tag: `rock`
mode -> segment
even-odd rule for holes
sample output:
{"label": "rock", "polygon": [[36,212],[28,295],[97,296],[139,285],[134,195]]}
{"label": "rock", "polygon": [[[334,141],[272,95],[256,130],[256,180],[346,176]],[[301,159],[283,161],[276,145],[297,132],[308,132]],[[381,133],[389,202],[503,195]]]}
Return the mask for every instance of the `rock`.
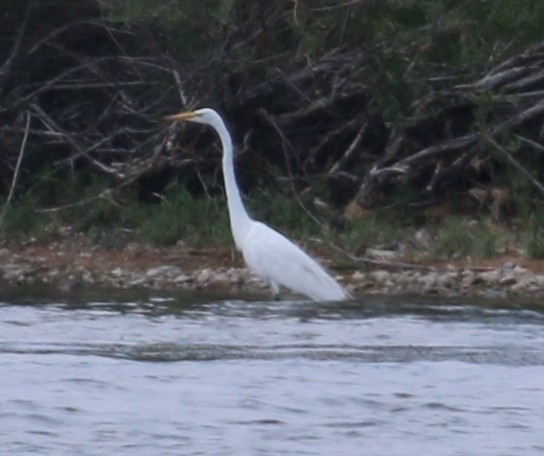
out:
{"label": "rock", "polygon": [[119,277],[123,276],[123,271],[119,266],[111,271],[111,275],[116,278],[121,278]]}
{"label": "rock", "polygon": [[540,288],[544,288],[544,274],[535,274],[533,278],[536,285]]}
{"label": "rock", "polygon": [[489,270],[491,271],[486,271],[478,273],[475,278],[475,280],[479,281],[481,283],[489,284],[493,283],[497,283],[499,279],[501,276],[501,274],[499,270]]}
{"label": "rock", "polygon": [[523,275],[525,275],[528,271],[528,269],[524,267],[517,265],[515,265],[513,269],[513,273],[518,276]]}
{"label": "rock", "polygon": [[525,292],[523,291],[532,292],[537,291],[539,287],[534,279],[534,276],[531,274],[525,274],[519,278],[517,282],[511,286],[511,291],[518,292]]}
{"label": "rock", "polygon": [[183,272],[182,269],[176,266],[170,265],[166,265],[157,267],[148,269],[145,275],[149,278],[155,278],[160,276],[170,278],[174,278],[184,273]]}
{"label": "rock", "polygon": [[91,272],[90,271],[85,269],[85,270],[82,271],[81,277],[81,281],[87,284],[94,284],[95,282],[95,280]]}
{"label": "rock", "polygon": [[366,279],[366,274],[361,272],[361,271],[356,270],[358,271],[353,272],[351,276],[351,280],[354,281],[364,281],[362,280]]}
{"label": "rock", "polygon": [[432,247],[433,239],[431,235],[427,229],[423,228],[417,230],[414,236],[414,245],[416,249],[424,250],[428,250]]}
{"label": "rock", "polygon": [[505,262],[502,267],[503,270],[511,270],[515,268],[516,267],[516,263],[509,261],[507,262]]}
{"label": "rock", "polygon": [[475,275],[474,271],[473,271],[469,269],[465,269],[461,271],[461,283],[463,287],[467,288],[474,284]]}
{"label": "rock", "polygon": [[437,283],[438,287],[443,288],[452,289],[460,286],[460,277],[458,272],[453,272],[449,271],[444,273],[438,274]]}
{"label": "rock", "polygon": [[16,264],[14,265],[9,265],[6,267],[4,269],[2,278],[7,281],[12,281],[19,282],[23,281],[27,277],[29,277],[30,272],[31,272],[29,268],[25,266]]}
{"label": "rock", "polygon": [[424,275],[419,278],[419,282],[422,283],[422,291],[427,294],[433,292],[437,292],[438,275],[437,273],[431,272],[429,273]]}
{"label": "rock", "polygon": [[209,281],[212,276],[212,272],[210,269],[206,268],[196,273],[195,280],[197,284],[201,285],[205,284]]}
{"label": "rock", "polygon": [[513,273],[509,273],[502,277],[499,281],[499,285],[504,286],[511,286],[517,283],[518,279]]}
{"label": "rock", "polygon": [[215,271],[215,273],[212,273],[209,278],[209,283],[217,284],[218,283],[226,283],[231,282],[231,281],[227,272],[223,270]]}
{"label": "rock", "polygon": [[143,286],[148,282],[142,277],[138,277],[129,281],[128,284],[131,287],[139,287]]}
{"label": "rock", "polygon": [[391,274],[387,271],[383,270],[376,270],[371,272],[367,275],[374,281],[383,283],[389,280]]}
{"label": "rock", "polygon": [[188,275],[183,273],[173,279],[173,283],[176,284],[186,284],[191,282],[192,280],[192,278]]}
{"label": "rock", "polygon": [[398,259],[400,255],[398,251],[389,250],[374,248],[367,248],[365,252],[367,257],[384,261],[393,261]]}

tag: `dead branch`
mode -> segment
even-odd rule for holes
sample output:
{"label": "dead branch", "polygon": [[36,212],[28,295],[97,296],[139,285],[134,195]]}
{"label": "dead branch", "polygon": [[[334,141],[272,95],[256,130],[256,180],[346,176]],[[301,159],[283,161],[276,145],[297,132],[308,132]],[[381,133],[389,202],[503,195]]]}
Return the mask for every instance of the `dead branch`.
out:
{"label": "dead branch", "polygon": [[363,137],[368,127],[368,123],[364,123],[360,128],[352,142],[346,150],[342,157],[332,166],[326,174],[330,175],[334,174],[340,170],[344,165],[353,155],[356,149],[360,144]]}
{"label": "dead branch", "polygon": [[73,136],[69,134],[60,127],[42,108],[35,104],[31,104],[32,109],[36,112],[37,116],[50,131],[54,131],[69,143],[76,151],[80,156],[84,157],[92,164],[100,170],[112,175],[116,175],[119,179],[125,177],[116,173],[118,172],[113,168],[106,165],[91,157],[78,142]]}
{"label": "dead branch", "polygon": [[[522,172],[539,189],[540,181],[533,175],[500,144],[501,138],[510,133],[516,134],[519,129],[537,125],[544,116],[544,69],[544,43],[495,67],[474,83],[455,86],[432,95],[429,99],[417,104],[422,117],[417,124],[410,126],[388,141],[390,145],[382,161],[367,171],[357,197],[359,204],[365,207],[375,207],[387,201],[388,188],[406,184],[415,185],[425,192],[436,193],[440,187],[443,192],[451,183],[459,185],[465,180],[468,189],[471,159],[478,154],[489,155],[489,150],[485,151],[484,144],[492,144],[496,150],[500,150],[508,162]],[[470,101],[474,92],[491,92],[490,106],[486,108],[488,113],[483,127],[476,123],[478,105]],[[456,110],[450,109],[452,100],[461,108],[459,120],[455,118]],[[523,142],[534,150],[539,150],[540,145],[533,140]],[[420,135],[427,131],[432,132],[428,139]],[[424,147],[417,146],[426,143]]]}
{"label": "dead branch", "polygon": [[[251,167],[254,181],[270,177],[261,161],[281,170],[278,181],[288,181],[293,195],[297,196],[302,185],[325,183],[338,206],[356,198],[365,207],[392,206],[388,197],[402,186],[411,186],[426,201],[439,196],[445,198],[494,179],[498,161],[531,171],[536,185],[543,179],[501,143],[506,135],[521,135],[520,146],[541,153],[544,134],[544,43],[540,43],[471,78],[473,83],[459,85],[460,76],[467,80],[469,71],[437,67],[437,75],[422,79],[434,88],[413,104],[413,120],[406,127],[392,133],[384,121],[365,70],[369,50],[336,48],[317,58],[291,59],[286,51],[274,56],[261,56],[259,48],[277,24],[300,20],[299,2],[258,2],[247,10],[254,20],[207,32],[219,45],[206,61],[191,63],[191,68],[156,50],[165,48],[144,25],[115,23],[104,19],[93,0],[89,0],[91,13],[81,16],[67,10],[66,17],[47,27],[39,10],[48,2],[36,2],[36,10],[28,6],[26,27],[12,28],[13,37],[0,70],[0,84],[6,96],[0,108],[0,142],[13,145],[4,160],[11,166],[22,153],[18,147],[26,136],[26,150],[37,150],[59,175],[77,169],[107,177],[111,189],[143,181],[156,172],[156,185],[161,189],[180,175],[204,194],[217,187],[219,163],[216,137],[208,132],[172,131],[160,122],[163,114],[198,106],[216,106],[231,126],[235,143],[242,142],[251,153],[242,158]],[[248,76],[231,65],[242,45],[249,47],[258,75]],[[327,8],[346,8],[346,14],[374,0],[344,1]],[[16,188],[23,188],[25,177],[30,183],[38,170],[24,169]],[[351,176],[343,195],[336,174]],[[37,121],[26,127],[21,121],[28,110]],[[510,158],[490,146],[489,138],[510,154]],[[475,160],[486,163],[475,171]],[[192,153],[198,148],[199,159]],[[1,182],[11,182],[6,175]]]}
{"label": "dead branch", "polygon": [[395,269],[416,270],[420,270],[437,271],[437,268],[427,265],[411,263],[392,261],[378,260],[370,258],[364,256],[360,256],[354,255],[341,248],[333,243],[328,243],[332,248],[350,260],[358,263],[362,263],[369,264],[373,266],[377,266]]}
{"label": "dead branch", "polygon": [[32,2],[28,2],[26,6],[22,21],[19,27],[10,53],[0,68],[0,87],[2,87],[4,82],[8,76],[12,68],[15,61],[19,54],[23,39],[23,37],[26,31],[29,17],[32,6]]}
{"label": "dead branch", "polygon": [[544,145],[530,139],[523,137],[519,135],[516,135],[516,138],[522,143],[528,146],[533,150],[540,153],[544,153]]}
{"label": "dead branch", "polygon": [[25,131],[21,145],[16,165],[14,171],[12,182],[2,213],[0,215],[0,226],[2,226],[5,216],[10,205],[14,194],[15,189],[18,179],[22,161],[24,155],[27,142],[28,136],[30,130],[31,116],[29,110],[26,113],[26,120]]}
{"label": "dead branch", "polygon": [[491,145],[515,167],[519,171],[541,192],[544,197],[544,185],[525,167],[517,160],[503,147],[496,141],[491,137],[485,135],[484,137],[485,141]]}

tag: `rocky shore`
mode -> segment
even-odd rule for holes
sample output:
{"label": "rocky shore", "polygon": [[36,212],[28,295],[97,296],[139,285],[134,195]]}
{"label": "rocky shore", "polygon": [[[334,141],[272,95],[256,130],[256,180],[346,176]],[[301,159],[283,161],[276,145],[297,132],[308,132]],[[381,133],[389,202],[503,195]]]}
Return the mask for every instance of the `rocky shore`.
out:
{"label": "rocky shore", "polygon": [[[241,259],[228,250],[208,249],[197,250],[179,246],[163,249],[140,245],[131,245],[117,251],[99,247],[88,247],[80,240],[72,239],[67,241],[44,244],[36,243],[0,248],[0,284],[21,286],[35,284],[49,285],[65,291],[80,288],[175,290],[205,290],[232,293],[248,292],[269,295],[268,287],[244,267]],[[333,271],[338,279],[357,297],[372,294],[403,295],[421,295],[447,297],[476,297],[493,298],[520,297],[536,300],[544,297],[544,262],[530,261],[520,256],[504,258],[478,265],[458,263],[439,263],[406,269],[387,265],[375,266],[363,265],[358,270],[340,273]]]}

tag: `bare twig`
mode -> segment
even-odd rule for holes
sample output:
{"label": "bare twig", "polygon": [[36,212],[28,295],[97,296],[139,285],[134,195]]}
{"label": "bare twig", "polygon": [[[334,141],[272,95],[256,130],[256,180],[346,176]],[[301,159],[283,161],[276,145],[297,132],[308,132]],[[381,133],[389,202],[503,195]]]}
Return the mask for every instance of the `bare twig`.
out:
{"label": "bare twig", "polygon": [[[287,146],[291,150],[293,150],[293,147],[288,139],[280,128],[277,123],[271,115],[262,108],[259,113],[273,128],[276,132],[280,138],[282,142],[282,150],[284,154],[284,159],[289,178],[291,179],[293,176],[293,171],[291,165],[290,158],[287,151]],[[296,193],[294,187],[292,186],[293,193]]]}
{"label": "bare twig", "polygon": [[526,168],[508,152],[505,148],[495,141],[492,137],[485,135],[484,137],[485,141],[491,145],[499,152],[517,169],[544,195],[544,185]]}
{"label": "bare twig", "polygon": [[334,142],[343,135],[346,135],[357,131],[357,128],[361,121],[360,117],[356,117],[333,129],[323,132],[318,142],[308,153],[308,161],[310,162],[315,161],[319,154],[325,151],[327,147],[331,147]]}
{"label": "bare twig", "polygon": [[355,137],[340,159],[334,164],[326,174],[330,175],[334,174],[340,170],[344,165],[353,155],[359,145],[364,134],[368,126],[368,122],[365,122],[360,128]]}
{"label": "bare twig", "polygon": [[298,15],[298,0],[290,0],[293,4],[293,13],[292,11],[293,22],[297,27],[299,26]]}
{"label": "bare twig", "polygon": [[526,67],[516,67],[514,68],[509,68],[497,73],[490,74],[479,80],[474,83],[458,85],[455,88],[459,90],[475,88],[483,90],[493,90],[501,87],[510,82],[528,74],[530,70]]}
{"label": "bare twig", "polygon": [[117,170],[102,163],[90,156],[85,150],[71,135],[66,132],[40,107],[36,104],[31,104],[31,106],[45,126],[46,126],[52,130],[62,134],[69,144],[71,144],[77,152],[86,158],[91,163],[99,169],[109,174],[114,175],[120,178],[124,178],[124,176],[118,174]]}
{"label": "bare twig", "polygon": [[284,157],[286,164],[292,194],[294,198],[297,203],[306,213],[318,226],[323,227],[324,224],[311,213],[300,199],[294,185],[293,173],[289,157],[286,150],[285,145],[288,145],[292,150],[292,146],[279,127],[273,118],[265,111],[261,109],[260,113],[270,124],[275,130],[282,140],[282,149],[284,153]]}
{"label": "bare twig", "polygon": [[[358,256],[354,255],[350,253],[333,243],[326,243],[330,246],[335,250],[340,253],[347,258],[355,262],[368,264],[376,266],[399,269],[412,269],[423,270],[436,271],[437,269],[431,266],[411,263],[401,262],[394,262],[374,259],[366,257]],[[315,239],[311,239],[315,242],[323,243],[323,241]]]}
{"label": "bare twig", "polygon": [[26,8],[22,22],[18,29],[14,44],[11,50],[10,54],[0,68],[0,87],[4,81],[7,77],[19,53],[19,50],[21,46],[24,34],[25,34],[30,13],[30,11],[33,6],[33,2],[27,2]]}
{"label": "bare twig", "polygon": [[182,106],[184,107],[188,105],[188,101],[184,91],[183,88],[183,84],[182,82],[178,71],[172,68],[171,72],[174,78],[178,92],[179,98]]}
{"label": "bare twig", "polygon": [[363,5],[372,3],[376,1],[377,0],[351,0],[343,3],[338,4],[329,6],[318,7],[314,8],[311,9],[312,12],[323,12],[341,8],[345,8],[359,5]]}
{"label": "bare twig", "polygon": [[544,145],[541,144],[537,142],[521,136],[520,135],[516,135],[517,139],[524,144],[528,146],[532,149],[540,153],[544,153]]}
{"label": "bare twig", "polygon": [[544,80],[544,70],[540,70],[535,72],[515,81],[509,83],[504,86],[504,89],[513,92],[526,89],[528,87],[530,87],[540,83]]}
{"label": "bare twig", "polygon": [[21,145],[17,161],[15,168],[11,186],[6,202],[1,215],[0,216],[0,226],[2,225],[9,206],[13,197],[14,193],[20,170],[21,165],[25,150],[27,142],[29,132],[30,128],[31,116],[29,110],[26,113],[26,120],[25,131]]}
{"label": "bare twig", "polygon": [[[374,177],[386,173],[397,173],[406,172],[408,168],[424,160],[448,153],[458,152],[476,144],[483,137],[481,133],[471,133],[466,135],[441,142],[441,143],[430,146],[400,160],[389,166],[371,171]],[[490,128],[484,135],[490,138],[516,127],[540,115],[544,114],[544,100],[533,106],[512,116],[506,120]]]}
{"label": "bare twig", "polygon": [[37,209],[36,212],[41,213],[54,213],[63,211],[69,209],[73,209],[78,207],[82,207],[90,203],[99,199],[107,197],[111,197],[113,189],[107,188],[92,196],[76,202],[55,207]]}

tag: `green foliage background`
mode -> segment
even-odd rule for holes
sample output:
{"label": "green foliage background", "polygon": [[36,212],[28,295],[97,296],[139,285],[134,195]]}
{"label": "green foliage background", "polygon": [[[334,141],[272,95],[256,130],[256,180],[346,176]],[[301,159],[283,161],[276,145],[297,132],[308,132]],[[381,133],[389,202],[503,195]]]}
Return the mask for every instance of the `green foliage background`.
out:
{"label": "green foliage background", "polygon": [[[316,58],[336,48],[363,48],[368,55],[368,64],[362,70],[389,125],[393,130],[407,123],[413,115],[415,100],[430,89],[428,78],[455,71],[469,79],[494,62],[499,61],[544,38],[544,2],[537,0],[370,0],[363,1],[327,0],[279,0],[274,2],[234,0],[111,0],[102,2],[104,17],[115,22],[137,22],[155,27],[160,35],[161,52],[168,52],[174,59],[205,73],[210,62],[227,74],[239,74],[255,80],[266,78],[270,68]],[[197,245],[208,243],[228,245],[230,241],[224,198],[191,195],[181,184],[151,204],[140,200],[134,189],[128,188],[111,195],[103,182],[75,177],[71,180],[56,181],[50,170],[44,169],[31,190],[18,198],[7,213],[1,229],[14,238],[54,235],[58,227],[69,222],[95,242],[101,242],[105,232],[118,232],[121,239],[137,237],[163,246],[182,240]],[[316,235],[332,236],[331,231],[323,232],[323,226],[315,223],[301,207],[311,204],[309,197],[295,204],[290,190],[282,189],[272,194],[266,190],[249,195],[254,212],[279,228],[300,237]],[[387,242],[401,235],[398,229],[381,229],[377,220],[373,219],[350,227],[338,240],[351,248],[376,242]],[[448,223],[442,234],[446,240],[440,253],[449,255],[467,245],[465,222],[455,219]],[[535,256],[542,256],[541,217],[528,208],[525,215],[531,219],[531,231],[523,238]],[[498,249],[486,224],[482,229],[470,235],[478,255],[489,255]],[[59,211],[44,211],[45,207],[68,207]]]}

